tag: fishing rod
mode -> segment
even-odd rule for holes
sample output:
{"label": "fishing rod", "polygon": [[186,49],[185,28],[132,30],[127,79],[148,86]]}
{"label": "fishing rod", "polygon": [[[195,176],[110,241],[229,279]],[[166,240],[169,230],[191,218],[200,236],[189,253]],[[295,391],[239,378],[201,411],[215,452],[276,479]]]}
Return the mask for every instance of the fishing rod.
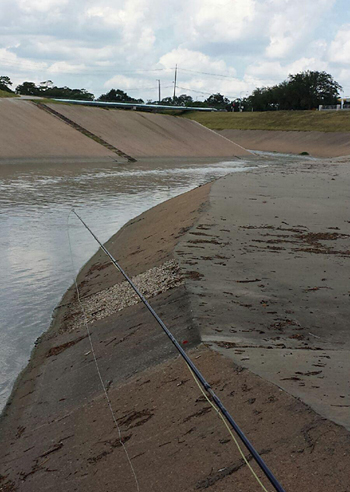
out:
{"label": "fishing rod", "polygon": [[164,323],[132,281],[120,265],[89,227],[73,208],[72,211],[94,238],[104,253],[109,257],[111,261],[123,276],[152,315],[176,348],[188,366],[205,390],[210,396],[218,408],[225,419],[234,430],[257,463],[265,475],[277,492],[285,492],[285,491],[259,454],[242,431],[204,377],[196,366]]}

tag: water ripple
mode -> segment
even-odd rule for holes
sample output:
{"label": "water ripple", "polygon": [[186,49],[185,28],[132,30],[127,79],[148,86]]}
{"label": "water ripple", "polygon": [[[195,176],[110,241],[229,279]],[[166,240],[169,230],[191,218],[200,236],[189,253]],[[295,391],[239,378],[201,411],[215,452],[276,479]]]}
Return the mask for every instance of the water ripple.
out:
{"label": "water ripple", "polygon": [[[34,168],[0,174],[0,270],[3,274],[0,293],[0,408],[4,405],[16,376],[26,363],[35,339],[49,327],[52,312],[77,272],[72,273],[67,238],[67,217],[72,207],[77,208],[101,240],[105,241],[129,220],[159,203],[211,180],[231,172],[239,172],[248,168],[246,163],[229,161],[217,164],[175,165],[170,169],[159,166],[159,169],[145,170],[139,167],[108,167],[93,169],[76,166],[72,169],[56,168],[51,169]],[[71,221],[70,231],[74,248],[74,260],[78,269],[96,252],[96,243],[83,231],[80,223]]]}

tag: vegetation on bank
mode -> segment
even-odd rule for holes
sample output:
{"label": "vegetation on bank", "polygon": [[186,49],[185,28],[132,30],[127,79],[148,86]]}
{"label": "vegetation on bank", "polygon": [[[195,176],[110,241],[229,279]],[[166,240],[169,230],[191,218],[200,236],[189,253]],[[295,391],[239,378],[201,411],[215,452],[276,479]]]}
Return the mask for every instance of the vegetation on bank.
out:
{"label": "vegetation on bank", "polygon": [[18,94],[30,96],[37,96],[47,98],[59,98],[68,99],[85,100],[90,101],[94,100],[94,95],[90,93],[85,89],[72,89],[66,86],[60,87],[55,86],[51,80],[50,80],[40,83],[42,84],[37,85],[33,82],[24,82],[16,87],[16,93]]}
{"label": "vegetation on bank", "polygon": [[18,97],[17,95],[11,92],[10,92],[0,89],[0,98],[17,97]]}
{"label": "vegetation on bank", "polygon": [[205,113],[195,112],[186,112],[183,117],[194,120],[209,128],[214,130],[235,129],[243,130],[304,131],[337,132],[350,132],[350,111],[285,111],[263,112],[244,112],[240,113],[218,112]]}
{"label": "vegetation on bank", "polygon": [[[157,101],[147,100],[147,104],[156,104],[160,103],[164,105],[190,107],[194,106],[201,107],[210,107],[230,112],[251,111],[302,110],[316,109],[320,105],[333,105],[338,104],[339,94],[342,89],[340,85],[335,81],[331,75],[325,72],[313,71],[306,71],[293,75],[289,75],[288,79],[275,86],[256,88],[251,95],[241,98],[230,99],[219,93],[213,93],[203,101],[195,101],[190,95],[184,94],[176,95],[174,89],[174,97],[167,97]],[[47,98],[76,99],[92,101],[96,99],[95,95],[84,89],[72,89],[66,86],[58,87],[50,80],[37,84],[33,82],[26,81],[16,87],[14,92],[11,88],[13,84],[8,76],[0,76],[0,89],[18,94],[30,96],[38,96]],[[144,103],[143,98],[135,99],[122,90],[113,88],[106,93],[99,96],[97,100],[102,101],[134,103]]]}
{"label": "vegetation on bank", "polygon": [[293,75],[289,75],[288,79],[277,85],[270,87],[255,88],[251,96],[242,101],[241,106],[243,109],[259,111],[292,110],[309,110],[318,108],[321,105],[336,105],[342,88],[333,78],[331,75],[325,72],[311,71],[306,71]]}

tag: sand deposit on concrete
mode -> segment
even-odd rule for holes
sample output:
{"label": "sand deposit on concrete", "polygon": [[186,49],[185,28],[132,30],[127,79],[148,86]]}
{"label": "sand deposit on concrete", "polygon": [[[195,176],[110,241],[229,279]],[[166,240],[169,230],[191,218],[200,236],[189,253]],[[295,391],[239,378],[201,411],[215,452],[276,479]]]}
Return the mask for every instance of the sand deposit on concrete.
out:
{"label": "sand deposit on concrete", "polygon": [[306,152],[315,157],[334,157],[350,155],[350,133],[331,132],[325,133],[321,132],[291,131],[274,131],[252,130],[223,130],[218,133],[247,149],[258,150],[262,151],[298,154]]}

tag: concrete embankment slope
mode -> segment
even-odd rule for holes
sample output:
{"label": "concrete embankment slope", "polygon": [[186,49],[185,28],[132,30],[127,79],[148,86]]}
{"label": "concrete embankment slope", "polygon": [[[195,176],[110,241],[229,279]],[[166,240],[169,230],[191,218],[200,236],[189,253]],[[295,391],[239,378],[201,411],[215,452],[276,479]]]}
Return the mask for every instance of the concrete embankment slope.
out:
{"label": "concrete embankment slope", "polygon": [[97,135],[127,154],[137,158],[148,157],[225,157],[246,156],[250,155],[247,151],[224,138],[220,137],[214,132],[193,121],[178,117],[159,114],[87,107],[81,106],[50,104],[49,106],[71,120]]}
{"label": "concrete embankment slope", "polygon": [[70,158],[116,158],[115,154],[97,143],[78,132],[63,122],[38,108],[32,102],[14,99],[0,99],[0,160],[11,159]]}
{"label": "concrete embankment slope", "polygon": [[217,132],[222,135],[247,149],[274,152],[297,154],[304,152],[316,157],[334,157],[350,155],[350,133],[334,132],[298,131],[281,131],[259,130],[243,130],[226,129]]}
{"label": "concrete embankment slope", "polygon": [[[277,297],[280,281],[272,270],[280,271],[281,261],[275,263],[274,243],[259,247],[269,236],[246,237],[248,233],[295,234],[297,241],[326,240],[329,236],[304,238],[304,226],[310,227],[311,233],[326,226],[337,227],[328,253],[300,251],[300,256],[322,254],[341,262],[344,236],[343,223],[328,224],[329,215],[322,219],[324,207],[313,223],[290,223],[290,231],[279,231],[276,216],[284,223],[301,202],[299,192],[293,194],[288,175],[275,168],[274,173],[252,172],[235,185],[234,178],[228,178],[168,201],[131,221],[108,242],[108,248],[142,287],[152,304],[205,375],[252,442],[289,492],[309,491],[332,492],[347,491],[350,435],[345,429],[321,417],[308,407],[279,388],[242,367],[249,360],[258,360],[261,355],[244,354],[245,346],[254,344],[266,329],[272,354],[279,350],[274,336],[278,326],[270,327],[272,311],[277,311],[285,345],[302,340],[288,335],[294,333],[294,315],[284,312],[295,309],[302,322],[306,317],[298,302],[285,308],[284,295],[288,288],[298,289],[287,271],[280,301]],[[170,343],[141,304],[132,304],[115,269],[98,252],[79,274],[78,280],[101,373],[141,490],[150,491],[188,492],[198,490],[251,492],[259,489],[221,422],[202,395]],[[18,381],[16,389],[0,423],[0,486],[7,491],[110,491],[134,492],[137,488],[101,388],[74,290],[69,290],[63,299],[51,330],[43,336],[26,370]],[[319,170],[301,167],[299,185],[313,190],[313,179]],[[279,250],[282,257],[304,272],[305,263],[294,258],[298,253]],[[201,337],[225,352],[225,357],[200,344]],[[315,194],[309,221],[322,202]],[[301,282],[299,296],[323,294],[323,290],[304,292]],[[266,260],[266,272],[258,270],[261,254]],[[336,288],[331,275],[324,295]],[[284,206],[280,195],[284,179],[287,199]],[[256,262],[248,248],[258,244]],[[274,196],[268,186],[274,187],[280,174],[279,187]],[[242,313],[253,313],[251,323]],[[174,247],[181,269],[176,268]],[[242,211],[242,194],[248,209]],[[333,189],[327,204],[337,195]],[[323,179],[325,170],[321,168],[318,179]],[[335,250],[333,241],[343,242]],[[315,281],[312,276],[309,283],[312,290]],[[288,368],[292,368],[292,358],[288,358]],[[305,249],[323,247],[307,245]],[[309,184],[303,185],[305,175]]]}

